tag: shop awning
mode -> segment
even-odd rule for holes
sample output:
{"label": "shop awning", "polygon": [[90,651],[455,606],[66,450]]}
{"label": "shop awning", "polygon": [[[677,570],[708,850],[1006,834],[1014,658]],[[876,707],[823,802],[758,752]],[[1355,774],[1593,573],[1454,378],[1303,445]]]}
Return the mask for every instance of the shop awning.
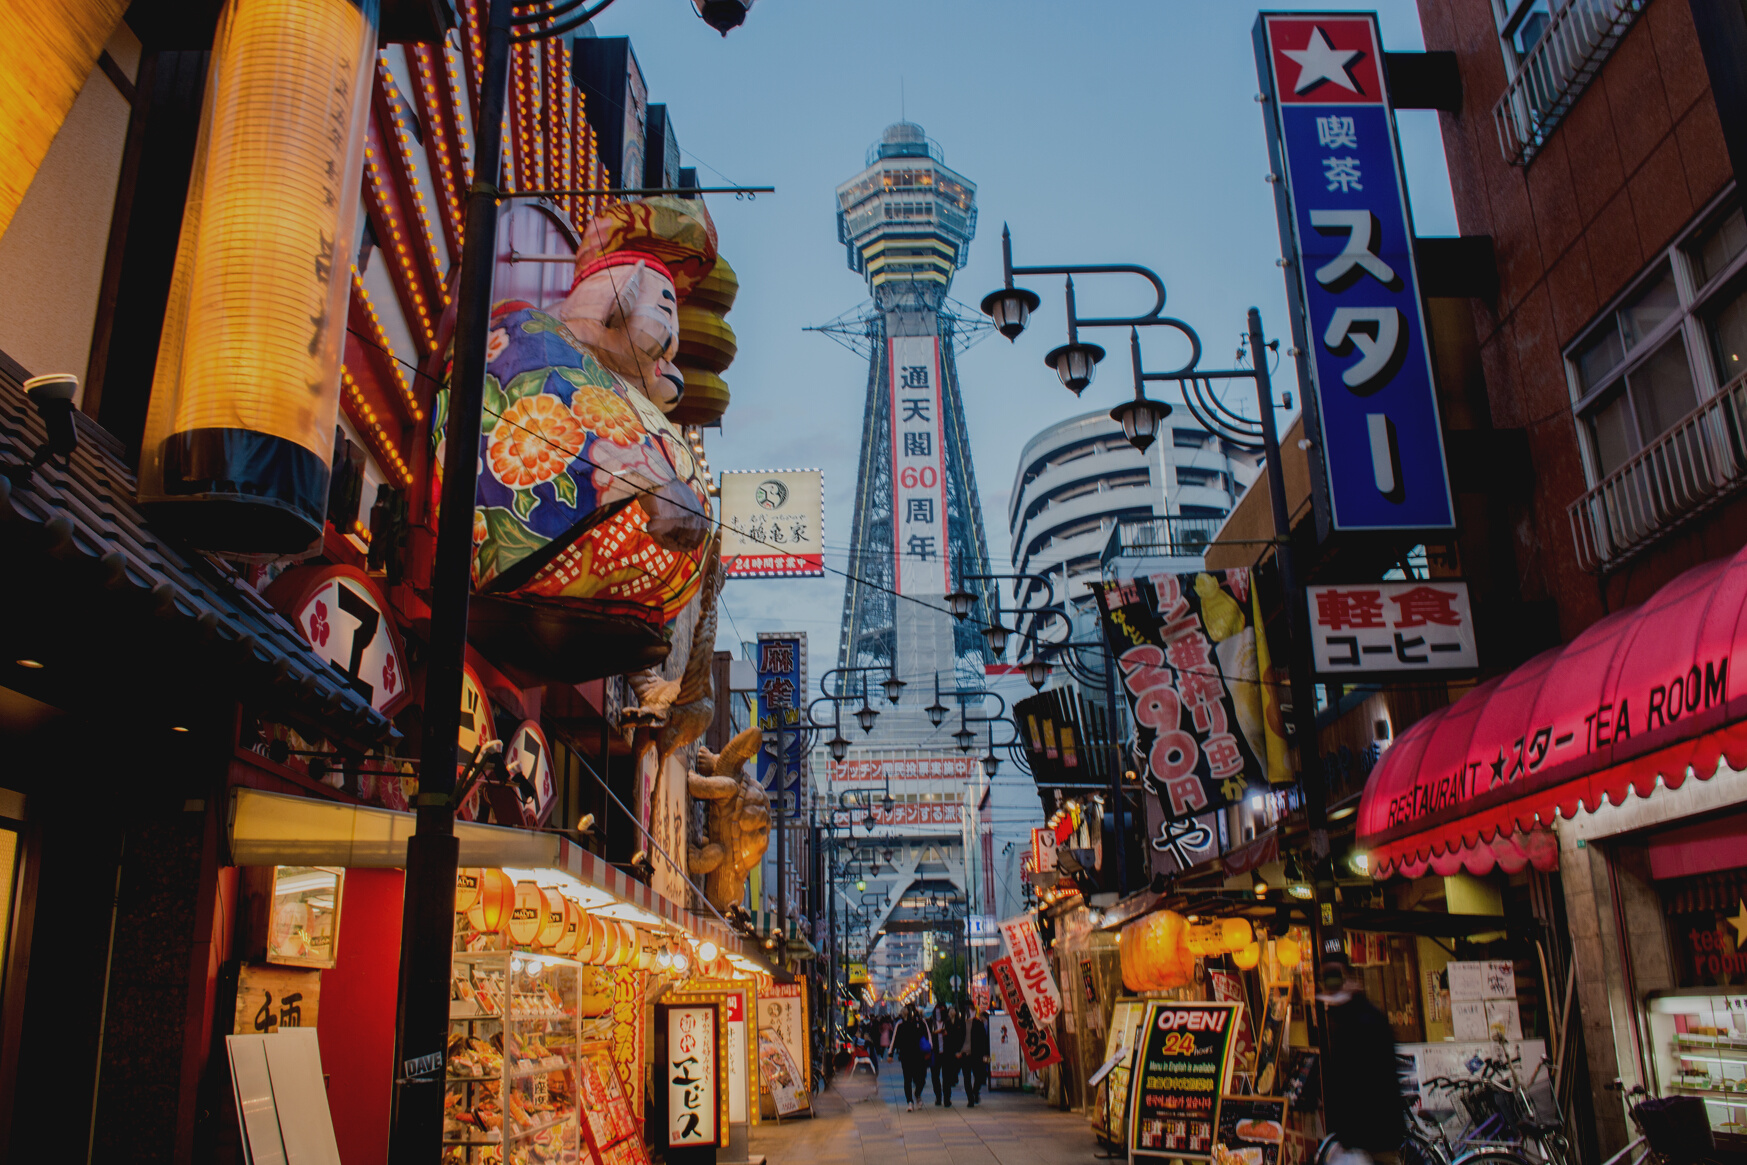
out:
{"label": "shop awning", "polygon": [[[235,865],[312,865],[354,868],[399,868],[405,866],[407,838],[414,832],[415,814],[246,788],[234,788],[229,824],[230,858]],[[673,926],[715,941],[725,952],[754,957],[736,933],[713,918],[692,913],[559,834],[456,821],[460,866],[504,868],[517,878],[564,890],[586,909],[607,917],[656,926]]]}
{"label": "shop awning", "polygon": [[1413,725],[1386,752],[1362,794],[1357,833],[1375,876],[1489,871],[1556,868],[1557,844],[1544,828],[1557,818],[1651,794],[1659,784],[1676,789],[1691,775],[1709,780],[1724,759],[1737,771],[1747,765],[1747,548],[1730,557],[1706,563],[1681,574],[1641,605],[1611,614],[1562,647],[1549,650]]}

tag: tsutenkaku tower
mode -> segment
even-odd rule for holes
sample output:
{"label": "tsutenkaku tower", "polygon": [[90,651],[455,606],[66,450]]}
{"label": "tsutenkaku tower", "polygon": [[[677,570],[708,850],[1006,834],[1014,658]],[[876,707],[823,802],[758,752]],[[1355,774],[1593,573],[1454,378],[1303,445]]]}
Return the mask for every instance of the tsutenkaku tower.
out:
{"label": "tsutenkaku tower", "polygon": [[[826,330],[858,333],[856,347],[869,356],[869,370],[852,537],[851,578],[846,588],[839,652],[840,666],[896,665],[897,676],[910,684],[900,708],[886,708],[871,743],[887,747],[950,745],[955,721],[934,730],[922,710],[931,699],[931,676],[938,672],[943,690],[968,682],[980,686],[985,645],[977,618],[959,623],[943,610],[958,573],[987,574],[988,557],[955,360],[956,341],[968,333],[947,296],[954,273],[967,257],[977,218],[974,183],[945,166],[940,149],[912,122],[890,125],[868,153],[866,169],[836,189],[838,231],[850,268],[865,276],[874,300],[870,307]],[[976,583],[970,589],[986,594],[988,584]]]}

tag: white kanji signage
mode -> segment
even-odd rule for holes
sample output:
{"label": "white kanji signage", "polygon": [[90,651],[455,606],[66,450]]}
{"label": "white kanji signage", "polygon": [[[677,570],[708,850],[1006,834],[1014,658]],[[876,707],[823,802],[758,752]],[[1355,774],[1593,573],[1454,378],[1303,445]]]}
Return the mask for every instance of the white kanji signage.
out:
{"label": "white kanji signage", "polygon": [[1062,1000],[1050,970],[1049,963],[1034,921],[1028,914],[1001,921],[1000,929],[1008,950],[1012,967],[1025,1001],[1037,1023],[1046,1029],[1051,1027],[1062,1009]]}
{"label": "white kanji signage", "polygon": [[1307,590],[1315,671],[1320,677],[1351,676],[1371,673],[1441,672],[1477,669],[1479,664],[1468,586],[1462,581],[1433,580],[1308,586]]}
{"label": "white kanji signage", "polygon": [[943,596],[951,589],[949,575],[945,440],[938,338],[931,336],[902,336],[889,339],[892,481],[895,567],[894,587],[900,594]]}

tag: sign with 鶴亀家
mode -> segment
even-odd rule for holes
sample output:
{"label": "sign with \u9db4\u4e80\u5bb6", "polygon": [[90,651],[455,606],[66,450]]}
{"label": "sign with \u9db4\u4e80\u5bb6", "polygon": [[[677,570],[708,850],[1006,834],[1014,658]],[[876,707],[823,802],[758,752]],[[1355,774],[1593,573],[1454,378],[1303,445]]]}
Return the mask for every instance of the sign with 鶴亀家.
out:
{"label": "sign with \u9db4\u4e80\u5bb6", "polygon": [[1436,580],[1307,586],[1314,667],[1318,677],[1356,678],[1375,673],[1393,673],[1471,671],[1480,666],[1467,582]]}
{"label": "sign with \u9db4\u4e80\u5bb6", "polygon": [[1349,13],[1262,13],[1253,37],[1268,129],[1282,245],[1289,268],[1289,308],[1301,367],[1313,387],[1306,401],[1306,435],[1311,438],[1319,532],[1450,529],[1455,521],[1413,248],[1414,237],[1393,116],[1385,86],[1383,46],[1375,14]]}
{"label": "sign with \u9db4\u4e80\u5bb6", "polygon": [[729,578],[820,577],[824,575],[822,536],[823,508],[822,472],[818,470],[784,470],[761,472],[723,472],[720,477],[720,497],[722,532],[722,560]]}
{"label": "sign with \u9db4\u4e80\u5bb6", "polygon": [[1225,1089],[1234,1037],[1243,1005],[1239,1003],[1195,1003],[1149,1001],[1138,1037],[1130,1105],[1129,1148],[1131,1158],[1154,1157],[1187,1160],[1214,1160],[1221,1095]]}

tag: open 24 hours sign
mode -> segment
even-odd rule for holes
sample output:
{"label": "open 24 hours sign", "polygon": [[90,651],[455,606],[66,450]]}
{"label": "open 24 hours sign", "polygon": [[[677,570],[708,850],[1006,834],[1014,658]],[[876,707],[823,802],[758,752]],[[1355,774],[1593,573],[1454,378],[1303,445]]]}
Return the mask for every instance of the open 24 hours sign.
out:
{"label": "open 24 hours sign", "polygon": [[1131,1159],[1170,1158],[1192,1161],[1213,1161],[1218,1129],[1221,1095],[1225,1092],[1236,1033],[1241,1024],[1243,1004],[1150,1001],[1139,1032],[1129,1108],[1129,1148]]}

